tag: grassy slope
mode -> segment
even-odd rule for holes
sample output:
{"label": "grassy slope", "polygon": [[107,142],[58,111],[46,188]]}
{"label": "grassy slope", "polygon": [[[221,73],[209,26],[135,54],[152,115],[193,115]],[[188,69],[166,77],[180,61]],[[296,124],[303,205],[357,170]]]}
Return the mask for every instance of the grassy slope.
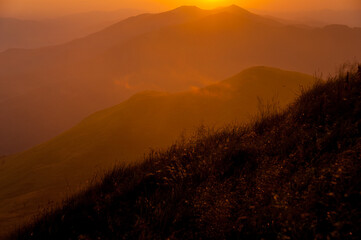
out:
{"label": "grassy slope", "polygon": [[361,74],[351,74],[348,83],[343,75],[324,83],[316,84],[311,90],[304,93],[287,110],[277,114],[269,114],[248,127],[232,128],[217,131],[210,134],[205,131],[199,131],[198,135],[190,140],[174,145],[164,152],[150,154],[144,163],[137,166],[116,169],[108,174],[101,183],[72,198],[62,207],[52,212],[12,236],[18,239],[189,239],[195,238],[210,239],[234,238],[247,239],[328,239],[332,238],[345,239],[360,239],[361,221],[361,171]]}
{"label": "grassy slope", "polygon": [[244,122],[257,112],[258,101],[256,97],[261,97],[266,100],[276,96],[283,107],[292,101],[300,90],[300,85],[309,86],[314,80],[311,76],[264,67],[256,67],[244,71],[229,79],[203,89],[196,89],[191,92],[173,94],[149,92],[139,94],[116,106],[91,115],[74,128],[52,140],[23,153],[5,158],[0,168],[0,225],[5,229],[12,224],[24,219],[36,211],[38,206],[46,205],[49,200],[59,200],[69,188],[79,185],[92,177],[95,173],[113,166],[116,162],[125,163],[133,163],[151,148],[160,148],[165,147],[172,143],[183,133],[192,132],[201,124],[208,126],[218,126],[235,121]]}

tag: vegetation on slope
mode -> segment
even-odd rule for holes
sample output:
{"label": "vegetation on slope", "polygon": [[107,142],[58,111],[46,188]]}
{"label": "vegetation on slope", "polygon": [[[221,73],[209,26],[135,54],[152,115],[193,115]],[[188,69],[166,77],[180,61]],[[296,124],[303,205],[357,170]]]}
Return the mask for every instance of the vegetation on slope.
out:
{"label": "vegetation on slope", "polygon": [[46,214],[31,224],[14,233],[12,238],[23,239],[201,239],[329,239],[333,238],[346,239],[359,239],[361,231],[361,161],[361,72],[353,71],[347,76],[343,74],[325,83],[318,83],[311,89],[305,92],[285,111],[278,113],[263,112],[263,117],[251,125],[243,127],[233,127],[211,132],[201,129],[193,139],[181,141],[164,152],[152,152],[144,163],[136,166],[115,169],[105,176],[101,183],[70,199],[60,208]]}
{"label": "vegetation on slope", "polygon": [[39,207],[47,206],[47,202],[61,200],[65,194],[83,184],[97,173],[113,167],[115,163],[119,162],[123,164],[130,163],[143,159],[144,153],[148,152],[150,148],[156,149],[169,147],[184,132],[193,132],[200,124],[218,127],[236,121],[242,122],[249,121],[249,117],[256,114],[258,105],[257,97],[261,97],[265,102],[270,101],[276,96],[281,108],[295,100],[301,86],[306,87],[311,85],[315,81],[313,77],[305,74],[266,67],[255,67],[245,70],[233,77],[208,87],[175,94],[152,92],[141,93],[120,104],[93,114],[73,128],[48,142],[42,144],[22,153],[4,158],[2,165],[0,159],[0,234],[12,227],[19,224],[38,211]]}

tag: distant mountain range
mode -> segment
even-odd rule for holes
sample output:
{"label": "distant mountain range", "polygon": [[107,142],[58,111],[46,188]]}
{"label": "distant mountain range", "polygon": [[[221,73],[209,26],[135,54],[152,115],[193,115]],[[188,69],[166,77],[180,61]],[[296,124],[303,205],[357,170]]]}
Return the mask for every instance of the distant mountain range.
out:
{"label": "distant mountain range", "polygon": [[125,9],[111,12],[89,12],[69,15],[52,19],[36,20],[27,20],[12,18],[0,18],[0,52],[1,52],[10,48],[36,48],[53,45],[64,43],[90,34],[101,30],[106,27],[126,18],[140,13],[141,11]]}
{"label": "distant mountain range", "polygon": [[295,72],[283,71],[279,69],[264,67],[255,67],[245,70],[231,78],[204,88],[194,88],[193,90],[179,93],[145,92],[135,95],[118,105],[98,112],[88,117],[71,129],[49,141],[22,153],[0,159],[0,227],[4,232],[15,225],[25,221],[40,208],[47,207],[48,202],[58,202],[67,194],[71,194],[93,177],[97,173],[102,175],[104,170],[111,168],[117,163],[122,165],[135,163],[143,160],[143,156],[149,152],[150,148],[157,149],[166,147],[177,140],[182,135],[186,137],[201,125],[208,127],[219,127],[225,124],[249,122],[259,111],[273,103],[281,108],[285,106],[301,93],[301,88],[306,89],[315,82],[314,78],[308,75]]}
{"label": "distant mountain range", "polygon": [[283,68],[313,74],[319,71],[326,73],[334,71],[335,67],[347,60],[356,60],[361,58],[361,29],[335,25],[319,28],[308,28],[285,24],[278,21],[256,15],[236,6],[207,11],[194,7],[181,7],[171,11],[158,14],[145,14],[129,18],[92,35],[62,45],[32,50],[9,50],[0,54],[0,143],[0,155],[9,154],[21,151],[51,138],[62,132],[93,112],[118,103],[135,93],[144,90],[181,91],[196,87],[201,87],[230,76],[241,69],[257,65],[264,65]]}
{"label": "distant mountain range", "polygon": [[347,25],[351,27],[361,27],[361,9],[355,9],[353,10],[326,10],[304,11],[297,11],[277,12],[279,11],[271,12],[267,12],[257,11],[257,13],[270,15],[278,17],[295,21],[299,23],[305,24],[313,26],[317,26],[321,27],[327,25],[334,24],[338,24]]}

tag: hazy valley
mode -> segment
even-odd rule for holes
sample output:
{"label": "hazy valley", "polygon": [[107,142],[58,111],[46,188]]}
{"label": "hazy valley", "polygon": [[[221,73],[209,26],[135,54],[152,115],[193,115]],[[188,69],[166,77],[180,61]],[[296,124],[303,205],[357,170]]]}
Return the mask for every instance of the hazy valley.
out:
{"label": "hazy valley", "polygon": [[2,123],[0,131],[0,153],[5,154],[14,153],[28,148],[51,138],[71,127],[83,118],[95,111],[117,104],[137,92],[144,90],[176,91],[205,86],[210,83],[224,79],[245,68],[260,65],[270,66],[312,74],[322,72],[326,75],[330,72],[334,72],[337,66],[347,60],[358,58],[361,54],[359,43],[361,29],[342,26],[330,26],[323,28],[304,28],[286,25],[253,14],[235,6],[210,11],[202,10],[195,7],[183,7],[160,14],[147,14],[127,19],[93,35],[64,45],[32,50],[11,50],[0,54],[0,119]]}
{"label": "hazy valley", "polygon": [[64,43],[90,34],[101,30],[115,23],[131,16],[139,14],[140,11],[127,9],[110,12],[103,12],[97,11],[68,15],[61,17],[50,19],[31,19],[29,20],[6,17],[0,18],[0,33],[1,37],[0,46],[0,53],[11,48],[28,48],[36,48]]}

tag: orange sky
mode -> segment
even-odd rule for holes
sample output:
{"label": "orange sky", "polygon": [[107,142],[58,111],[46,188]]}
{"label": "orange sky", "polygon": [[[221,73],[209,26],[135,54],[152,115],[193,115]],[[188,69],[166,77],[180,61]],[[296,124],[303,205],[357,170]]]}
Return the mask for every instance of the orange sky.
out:
{"label": "orange sky", "polygon": [[264,10],[273,10],[282,11],[332,9],[361,9],[361,0],[274,0],[0,0],[0,16],[35,17],[44,17],[57,16],[72,13],[96,10],[115,10],[123,8],[131,8],[146,11],[159,11],[166,10],[183,5],[196,5],[202,8],[213,8],[219,6],[225,6],[235,4],[245,8]]}

